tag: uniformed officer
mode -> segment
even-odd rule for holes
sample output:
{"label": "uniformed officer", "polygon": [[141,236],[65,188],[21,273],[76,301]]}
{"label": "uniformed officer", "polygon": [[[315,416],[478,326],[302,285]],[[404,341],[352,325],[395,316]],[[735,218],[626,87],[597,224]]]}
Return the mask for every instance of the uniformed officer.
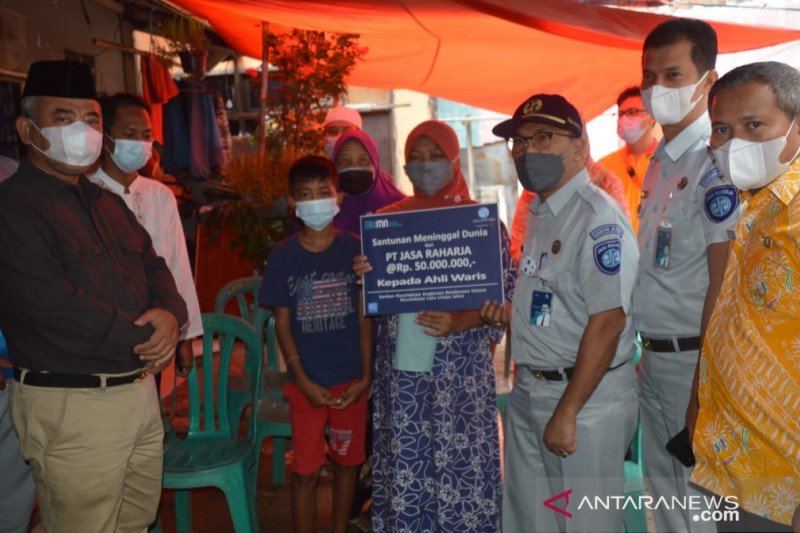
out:
{"label": "uniformed officer", "polygon": [[480,312],[491,322],[511,322],[513,354],[517,366],[515,385],[508,401],[505,446],[505,481],[503,507],[503,532],[526,533],[533,531],[619,531],[622,527],[622,510],[593,511],[577,508],[581,498],[622,494],[623,457],[637,426],[637,397],[633,365],[634,329],[628,315],[639,253],[627,218],[609,196],[591,183],[584,165],[583,125],[577,110],[560,95],[537,94],[524,101],[510,119],[496,126],[492,132],[508,140],[521,185],[539,195],[531,204],[517,287],[510,310],[488,301]]}
{"label": "uniformed officer", "polygon": [[[638,239],[641,254],[637,281],[633,299],[633,316],[643,341],[640,381],[644,467],[649,494],[655,498],[683,501],[701,496],[687,481],[691,471],[666,452],[666,443],[685,427],[692,383],[703,331],[719,291],[738,210],[738,192],[713,164],[708,145],[711,127],[707,112],[707,95],[717,77],[715,66],[717,46],[716,33],[707,23],[698,20],[674,19],[659,25],[646,38],[643,49],[642,97],[645,108],[661,124],[664,135],[652,159],[643,184]],[[657,507],[653,512],[658,532],[715,531],[714,523],[693,520],[699,509],[670,505]]]}

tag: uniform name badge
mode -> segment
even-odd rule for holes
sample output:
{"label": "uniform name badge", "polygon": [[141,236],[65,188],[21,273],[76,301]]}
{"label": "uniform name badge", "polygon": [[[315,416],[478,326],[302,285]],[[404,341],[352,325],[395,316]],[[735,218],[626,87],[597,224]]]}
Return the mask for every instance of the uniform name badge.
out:
{"label": "uniform name badge", "polygon": [[530,321],[531,325],[543,327],[549,327],[550,325],[552,310],[552,293],[543,291],[534,291],[532,299]]}
{"label": "uniform name badge", "polygon": [[670,267],[671,255],[671,241],[673,233],[673,229],[670,222],[666,221],[662,221],[657,228],[656,242],[654,258],[654,266],[667,271]]}

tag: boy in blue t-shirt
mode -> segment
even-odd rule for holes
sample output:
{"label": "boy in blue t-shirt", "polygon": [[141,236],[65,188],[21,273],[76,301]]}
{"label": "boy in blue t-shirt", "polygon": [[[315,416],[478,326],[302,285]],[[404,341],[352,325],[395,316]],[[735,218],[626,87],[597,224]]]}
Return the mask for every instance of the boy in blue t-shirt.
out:
{"label": "boy in blue t-shirt", "polygon": [[289,404],[294,459],[291,495],[293,530],[297,533],[313,532],[316,509],[316,490],[320,469],[325,462],[325,426],[329,426],[328,453],[333,462],[333,514],[334,532],[344,533],[347,528],[357,477],[357,467],[365,461],[365,431],[367,419],[367,392],[370,386],[373,345],[371,320],[363,315],[362,304],[352,266],[353,258],[361,253],[358,237],[334,229],[332,223],[343,197],[337,190],[337,171],[332,162],[322,157],[308,156],[295,161],[289,171],[290,196],[288,203],[305,225],[300,232],[276,244],[269,254],[259,296],[259,304],[275,309],[276,332],[289,372],[284,394]]}

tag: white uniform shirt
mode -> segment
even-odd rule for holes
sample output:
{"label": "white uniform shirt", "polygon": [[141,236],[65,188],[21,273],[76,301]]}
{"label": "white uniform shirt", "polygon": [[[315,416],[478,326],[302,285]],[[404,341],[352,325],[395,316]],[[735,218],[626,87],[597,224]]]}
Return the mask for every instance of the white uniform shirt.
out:
{"label": "white uniform shirt", "polygon": [[699,336],[702,311],[709,281],[707,262],[707,249],[709,245],[730,240],[739,214],[738,192],[714,165],[708,145],[711,128],[708,114],[704,114],[667,143],[660,142],[652,159],[643,184],[638,237],[640,252],[639,271],[633,298],[633,312],[636,328],[646,336]]}
{"label": "white uniform shirt", "polygon": [[[515,363],[540,370],[552,370],[574,366],[580,342],[590,315],[618,307],[628,313],[637,269],[638,250],[628,219],[613,199],[590,182],[586,171],[582,170],[542,204],[539,196],[531,203],[524,247],[514,296],[511,327]],[[632,356],[635,332],[629,317],[611,366],[619,364]]]}
{"label": "white uniform shirt", "polygon": [[199,303],[190,265],[183,229],[181,224],[176,201],[172,192],[160,182],[138,175],[127,190],[100,168],[88,178],[98,185],[120,196],[135,215],[140,224],[146,229],[151,238],[155,252],[164,259],[175,280],[178,292],[187,304],[188,320],[181,332],[180,339],[186,339],[202,335],[203,331]]}

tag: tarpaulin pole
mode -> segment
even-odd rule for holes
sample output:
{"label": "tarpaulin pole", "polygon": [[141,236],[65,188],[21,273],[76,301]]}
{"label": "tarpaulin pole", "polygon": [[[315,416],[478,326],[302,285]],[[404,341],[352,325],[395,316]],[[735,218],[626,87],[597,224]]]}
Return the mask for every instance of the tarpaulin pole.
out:
{"label": "tarpaulin pole", "polygon": [[463,123],[466,128],[467,147],[466,145],[467,159],[468,186],[473,197],[477,194],[474,163],[474,155],[472,139],[472,118],[466,118]]}
{"label": "tarpaulin pole", "polygon": [[269,57],[268,39],[269,33],[269,23],[262,21],[261,25],[262,47],[261,81],[260,96],[259,119],[259,126],[258,130],[259,138],[259,154],[263,157],[265,153],[266,145],[266,129],[267,107],[268,83]]}

